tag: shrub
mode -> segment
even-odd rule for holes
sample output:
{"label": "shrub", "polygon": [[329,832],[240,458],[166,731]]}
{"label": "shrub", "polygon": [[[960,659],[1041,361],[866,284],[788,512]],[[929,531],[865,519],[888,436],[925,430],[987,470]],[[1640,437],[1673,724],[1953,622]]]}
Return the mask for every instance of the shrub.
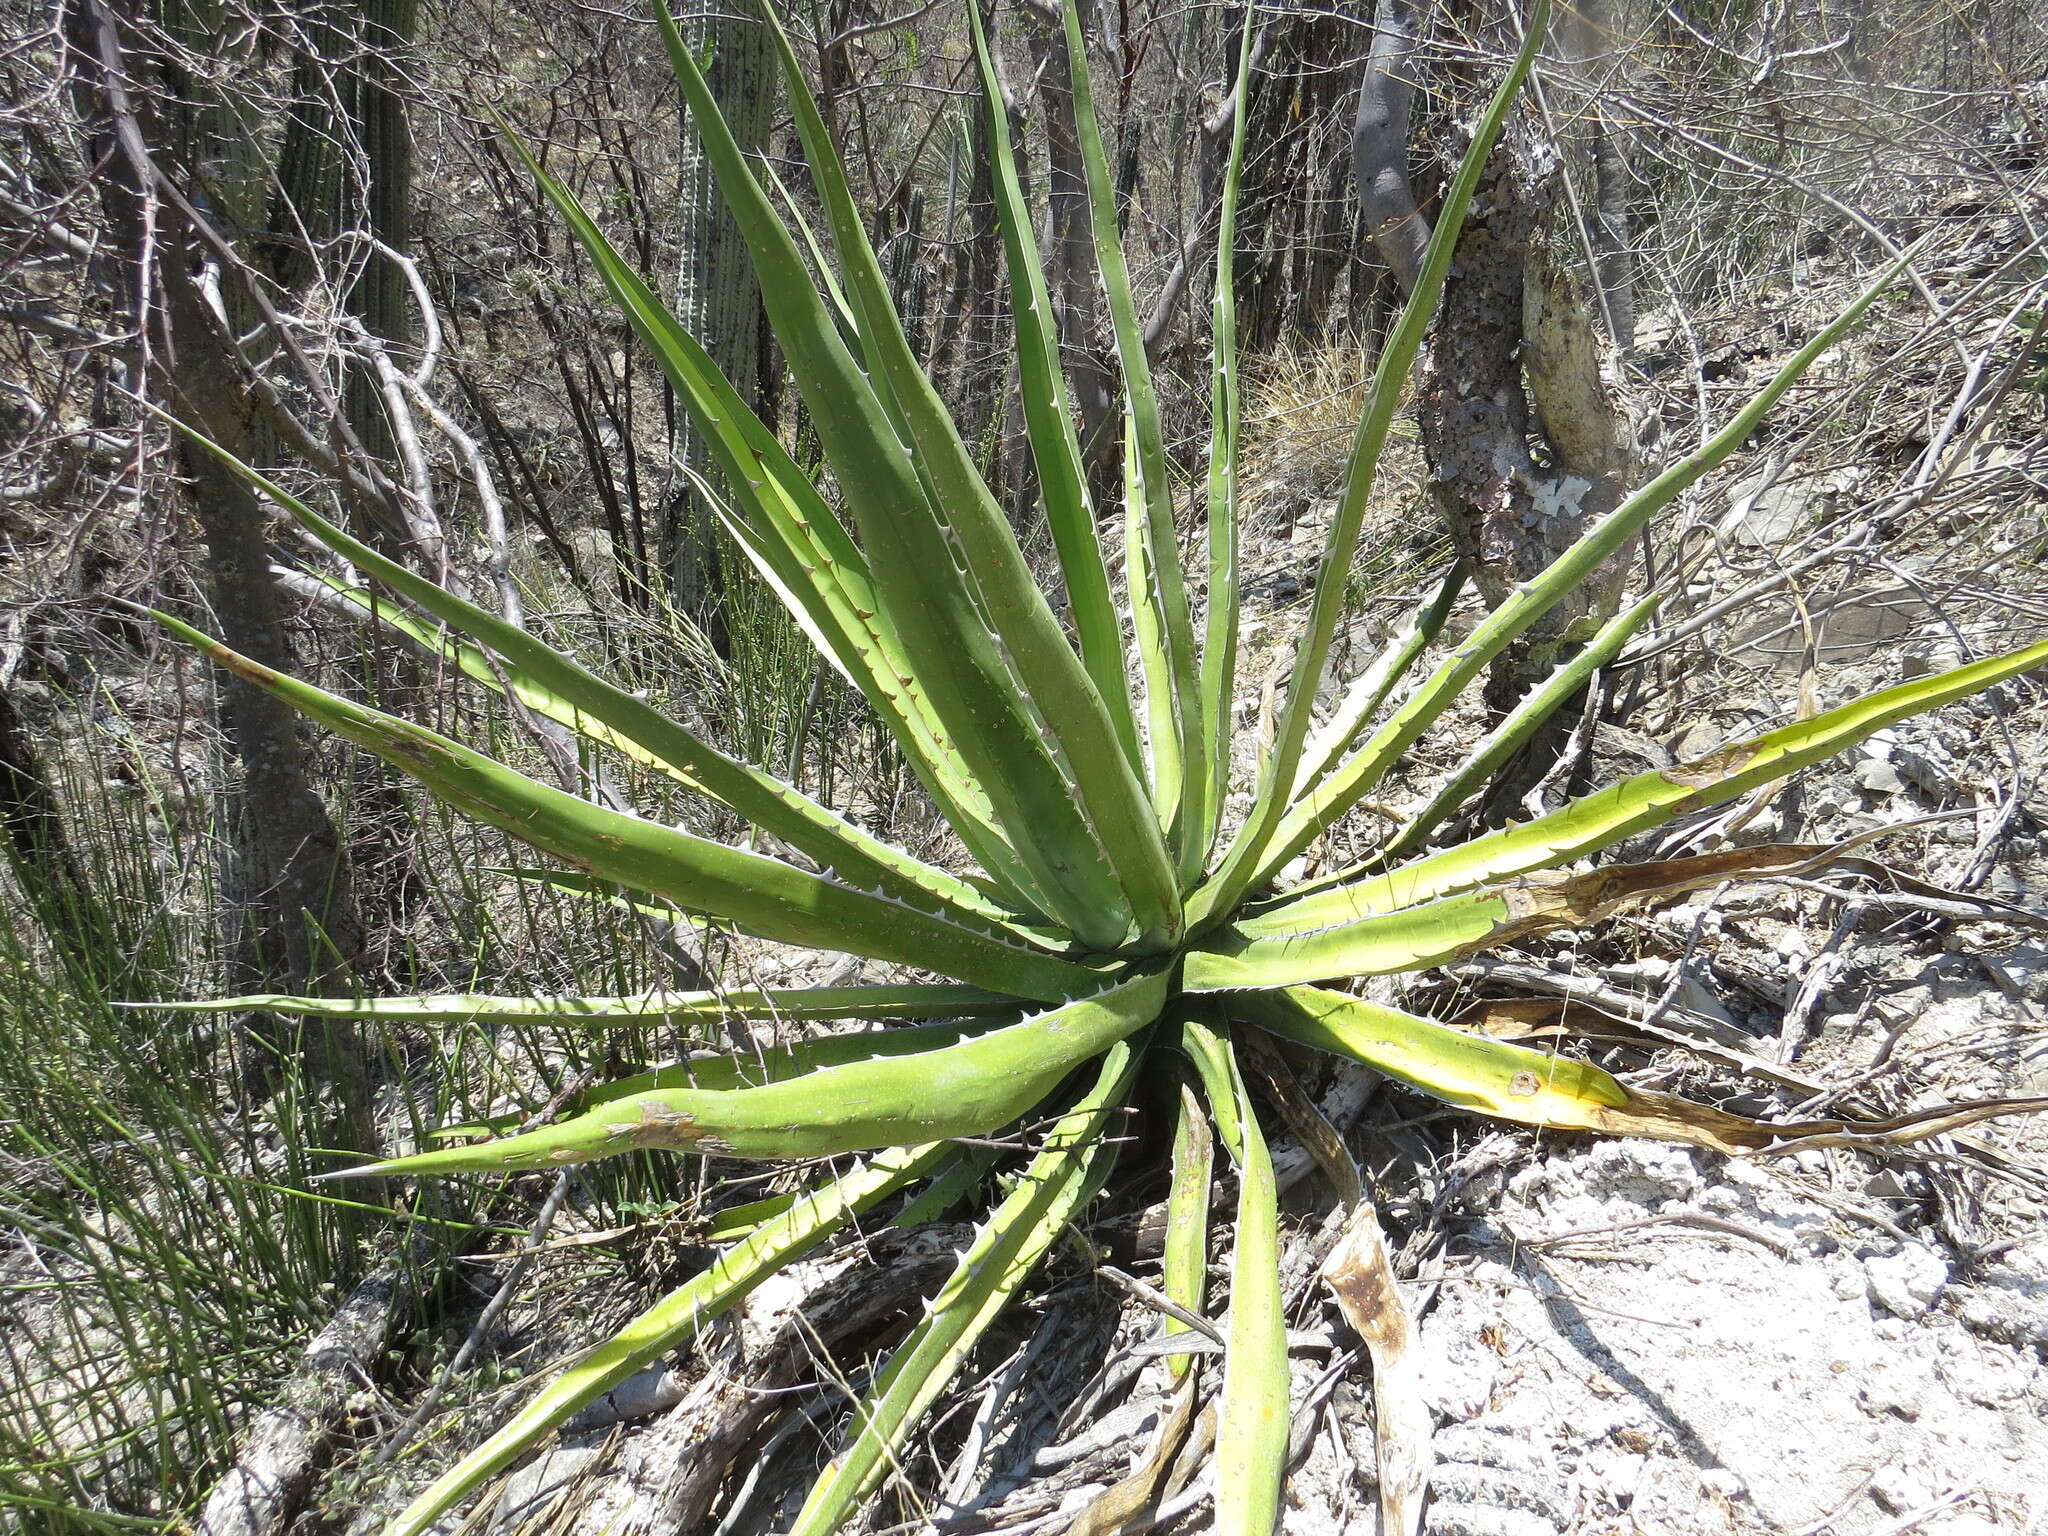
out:
{"label": "shrub", "polygon": [[1611,620],[1573,672],[1538,692],[1372,860],[1292,890],[1275,889],[1281,870],[1374,788],[1500,651],[1747,438],[1763,414],[1899,275],[1895,266],[1811,342],[1701,450],[1666,469],[1490,615],[1387,713],[1449,606],[1435,602],[1319,723],[1313,715],[1374,473],[1474,186],[1542,35],[1541,7],[1442,204],[1422,278],[1380,356],[1275,730],[1240,819],[1228,818],[1236,716],[1238,387],[1230,270],[1243,114],[1231,153],[1214,296],[1214,361],[1199,640],[1160,428],[1073,9],[1066,14],[1095,243],[1125,378],[1124,581],[1113,584],[1066,402],[1047,291],[977,18],[1029,436],[1063,584],[1071,637],[907,342],[832,144],[779,24],[769,19],[841,271],[815,270],[719,118],[700,70],[664,11],[660,21],[677,77],[755,261],[772,321],[817,432],[841,506],[828,501],[561,185],[531,167],[714,449],[731,533],[828,659],[862,691],[979,867],[969,875],[920,861],[605,682],[511,624],[392,563],[247,469],[289,515],[389,593],[360,601],[530,710],[718,802],[777,841],[787,856],[727,847],[549,787],[443,736],[260,667],[171,618],[174,633],[415,777],[428,791],[582,873],[777,943],[840,951],[944,981],[614,998],[237,999],[231,1005],[409,1020],[642,1017],[892,1021],[893,1028],[816,1039],[748,1059],[707,1055],[586,1093],[566,1120],[352,1169],[384,1177],[549,1168],[650,1148],[725,1157],[843,1159],[842,1171],[759,1217],[702,1272],[563,1372],[396,1520],[394,1532],[417,1533],[587,1402],[673,1349],[774,1271],[900,1194],[916,1192],[896,1219],[925,1220],[983,1188],[986,1158],[958,1143],[1022,1124],[1034,1147],[1022,1174],[999,1188],[957,1268],[873,1383],[794,1529],[815,1536],[840,1526],[887,1470],[986,1329],[1111,1171],[1119,1113],[1148,1082],[1180,1106],[1164,1286],[1182,1308],[1203,1308],[1212,1136],[1236,1166],[1236,1224],[1217,1438],[1217,1529],[1260,1534],[1274,1525],[1289,1435],[1272,1164],[1238,1056],[1253,1028],[1362,1062],[1449,1103],[1522,1124],[1665,1136],[1726,1149],[1759,1146],[1781,1131],[1625,1085],[1592,1065],[1461,1032],[1325,984],[1407,971],[1739,874],[1811,862],[1812,850],[1753,850],[1572,873],[1557,872],[1631,835],[1795,772],[1887,724],[2048,662],[2048,645],[1905,683],[1666,771],[1644,773],[1532,820],[1427,853],[1429,838],[1594,663],[1613,654],[1656,607],[1648,597]]}

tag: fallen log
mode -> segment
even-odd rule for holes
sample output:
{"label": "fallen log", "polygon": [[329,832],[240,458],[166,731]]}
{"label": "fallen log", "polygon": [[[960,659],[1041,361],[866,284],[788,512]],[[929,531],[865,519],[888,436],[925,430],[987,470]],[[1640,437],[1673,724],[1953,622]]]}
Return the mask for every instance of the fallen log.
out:
{"label": "fallen log", "polygon": [[194,1536],[279,1536],[304,1505],[344,1423],[351,1397],[370,1382],[374,1363],[402,1331],[415,1299],[414,1279],[427,1252],[423,1241],[378,1267],[353,1290],[332,1319],[310,1342],[299,1366],[275,1403],[256,1417],[235,1465],[214,1489],[194,1528]]}

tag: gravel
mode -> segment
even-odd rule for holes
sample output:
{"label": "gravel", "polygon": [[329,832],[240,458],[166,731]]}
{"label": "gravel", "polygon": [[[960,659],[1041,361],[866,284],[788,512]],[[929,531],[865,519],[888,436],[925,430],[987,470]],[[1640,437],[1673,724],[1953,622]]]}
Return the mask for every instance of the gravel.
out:
{"label": "gravel", "polygon": [[[1426,1530],[1433,1536],[1530,1536],[1561,1532],[1798,1533],[1802,1536],[1877,1536],[1909,1528],[1942,1536],[2035,1531],[2048,1516],[2048,1423],[2042,1350],[2048,1343],[2048,1234],[2035,1233],[1972,1268],[1912,1221],[1906,1202],[1843,1198],[1793,1162],[1732,1161],[1662,1143],[1557,1143],[1479,1191],[1420,1331],[1440,1459]],[[1349,1481],[1326,1453],[1305,1466],[1287,1531],[1373,1530],[1369,1454]],[[1872,1182],[1870,1168],[1845,1160],[1829,1167],[1837,1188]],[[1855,1214],[1863,1203],[1908,1241]]]}

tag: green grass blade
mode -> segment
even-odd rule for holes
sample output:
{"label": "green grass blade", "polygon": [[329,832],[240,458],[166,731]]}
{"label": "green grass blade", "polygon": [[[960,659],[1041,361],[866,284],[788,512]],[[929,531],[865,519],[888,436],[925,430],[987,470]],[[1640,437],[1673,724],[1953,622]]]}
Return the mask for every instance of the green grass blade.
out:
{"label": "green grass blade", "polygon": [[951,916],[850,887],[760,855],[735,849],[589,802],[539,783],[445,737],[265,668],[165,614],[156,617],[168,630],[230,670],[414,777],[450,806],[494,826],[588,874],[738,923],[751,932],[782,942],[835,949],[935,970],[991,989],[1053,1002],[1095,988],[1097,973],[956,922]]}
{"label": "green grass blade", "polygon": [[2048,641],[2027,649],[1903,683],[1718,751],[1694,763],[1643,773],[1522,825],[1509,827],[1386,873],[1360,879],[1354,870],[1332,878],[1346,882],[1273,904],[1237,926],[1244,933],[1256,937],[1324,928],[1406,908],[1475,885],[1566,863],[1688,813],[1716,805],[1832,756],[1881,728],[1972,694],[2048,663]]}
{"label": "green grass blade", "polygon": [[[1180,552],[1159,406],[1119,230],[1115,193],[1095,107],[1085,38],[1075,0],[1065,0],[1064,19],[1076,131],[1085,172],[1091,232],[1124,382],[1127,519],[1136,524],[1129,541],[1143,546],[1142,566],[1130,566],[1133,610],[1148,610],[1155,665],[1148,667],[1151,715],[1163,725],[1170,721],[1171,756],[1159,730],[1154,730],[1155,785],[1163,801],[1169,788],[1177,788],[1174,805],[1159,808],[1171,825],[1177,871],[1192,875],[1207,849],[1195,847],[1209,818],[1211,768],[1191,616]],[[1177,785],[1158,765],[1168,762],[1179,768]]]}
{"label": "green grass blade", "polygon": [[1235,1229],[1223,1383],[1218,1408],[1214,1529],[1222,1536],[1270,1536],[1277,1522],[1290,1433],[1290,1376],[1278,1250],[1278,1192],[1269,1153],[1229,1041],[1199,1021],[1184,1024],[1183,1041],[1202,1073],[1223,1139],[1237,1164],[1240,1184]]}
{"label": "green grass blade", "polygon": [[1469,1034],[1394,1008],[1319,988],[1295,986],[1283,990],[1248,993],[1230,999],[1233,1012],[1276,1034],[1363,1063],[1447,1103],[1519,1124],[1596,1129],[1598,1110],[1628,1105],[1630,1096],[1612,1076],[1591,1065],[1482,1036]]}
{"label": "green grass blade", "polygon": [[968,6],[969,20],[982,83],[998,229],[1003,240],[1016,333],[1021,402],[1046,516],[1059,562],[1084,666],[1109,711],[1117,736],[1135,772],[1141,761],[1117,608],[1111,593],[1063,371],[1044,263],[1033,237],[1034,219],[1023,191],[994,59],[990,55],[978,4]]}
{"label": "green grass blade", "polygon": [[[891,1036],[855,1036],[790,1057],[791,1067],[824,1060],[813,1070],[751,1086],[717,1087],[678,1085],[673,1079],[717,1081],[721,1069],[709,1064],[662,1070],[647,1081],[670,1084],[601,1100],[586,1112],[526,1133],[367,1164],[322,1177],[417,1176],[559,1167],[649,1149],[748,1158],[810,1158],[988,1134],[1030,1110],[1079,1065],[1153,1021],[1166,999],[1166,976],[1159,973],[1135,978],[1008,1027],[970,1034],[965,1026],[938,1026]],[[905,1055],[897,1049],[935,1040],[951,1042]],[[744,1082],[747,1069],[734,1065],[735,1081]]]}
{"label": "green grass blade", "polygon": [[1207,801],[1194,808],[1198,816],[1181,851],[1181,876],[1190,884],[1206,866],[1219,832],[1230,779],[1240,584],[1238,450],[1241,414],[1234,279],[1239,200],[1249,111],[1248,94],[1256,11],[1246,10],[1235,87],[1236,106],[1219,207],[1219,225],[1211,308],[1211,429],[1205,502],[1207,570],[1204,636],[1201,659],[1201,719],[1207,763]]}
{"label": "green grass blade", "polygon": [[942,1168],[953,1152],[941,1145],[887,1151],[756,1228],[704,1271],[651,1308],[547,1385],[498,1431],[437,1480],[385,1529],[385,1536],[421,1536],[449,1510],[587,1404],[685,1342],[775,1272],[804,1256],[847,1222],[901,1188]]}
{"label": "green grass blade", "polygon": [[958,1372],[968,1352],[1056,1240],[1091,1192],[1100,1161],[1113,1153],[1102,1141],[1134,1078],[1141,1053],[1128,1041],[1119,1043],[1104,1058],[1091,1088],[1058,1122],[1014,1190],[989,1217],[929,1307],[925,1318],[892,1356],[856,1413],[857,1433],[814,1486],[789,1536],[827,1536],[838,1529],[894,1462],[930,1406]]}
{"label": "green grass blade", "polygon": [[1496,771],[1560,708],[1583,691],[1595,672],[1609,665],[1661,605],[1663,594],[1651,594],[1609,620],[1594,638],[1519,702],[1472,752],[1422,810],[1417,813],[1375,857],[1390,862],[1419,847],[1435,828],[1491,782]]}
{"label": "green grass blade", "polygon": [[[1206,1304],[1210,1202],[1214,1173],[1214,1134],[1200,1099],[1183,1083],[1175,1131],[1164,1243],[1163,1287],[1167,1297],[1200,1316]],[[1171,1356],[1168,1364],[1175,1379],[1185,1376],[1192,1365],[1188,1356]],[[1184,1331],[1188,1325],[1170,1316],[1164,1327],[1168,1334]]]}
{"label": "green grass blade", "polygon": [[1404,391],[1406,377],[1448,274],[1456,240],[1483,168],[1530,67],[1547,21],[1549,0],[1535,0],[1521,49],[1475,129],[1470,147],[1445,194],[1416,285],[1384,345],[1352,449],[1346,482],[1320,562],[1307,629],[1300,641],[1280,723],[1247,820],[1240,828],[1216,875],[1191,903],[1190,924],[1195,927],[1228,912],[1286,859],[1272,857],[1312,721],[1315,696],[1343,606],[1349,573],[1381,454]]}
{"label": "green grass blade", "polygon": [[1116,880],[1109,897],[1135,914],[1143,938],[1156,948],[1170,944],[1180,932],[1179,890],[1155,819],[1122,746],[1109,709],[1070,646],[1025,559],[1005,515],[992,496],[906,336],[829,134],[772,7],[767,20],[781,53],[790,103],[831,227],[871,362],[901,414],[919,470],[928,483],[1024,694],[1043,720],[1046,738]]}
{"label": "green grass blade", "polygon": [[[1731,455],[1755,430],[1767,412],[1819,357],[1844,336],[1914,258],[1909,251],[1805,346],[1699,450],[1662,472],[1591,529],[1540,576],[1522,586],[1488,616],[1459,648],[1371,739],[1301,801],[1288,810],[1259,857],[1247,865],[1236,895],[1264,882],[1375,787],[1400,756],[1513,639],[1623,547],[1664,506]],[[1219,903],[1234,887],[1219,881],[1214,894],[1191,903],[1208,919],[1225,910]]]}
{"label": "green grass blade", "polygon": [[1130,597],[1133,642],[1143,684],[1150,788],[1157,815],[1175,849],[1177,870],[1186,860],[1183,822],[1188,810],[1186,802],[1187,770],[1174,658],[1164,623],[1152,541],[1148,532],[1143,488],[1127,429],[1123,461],[1125,494],[1124,539],[1126,587]]}
{"label": "green grass blade", "polygon": [[[656,13],[676,76],[729,209],[750,248],[767,311],[856,523],[875,578],[878,607],[901,640],[909,674],[920,681],[951,742],[991,800],[997,819],[1055,915],[1092,948],[1122,945],[1132,925],[1131,909],[1092,827],[1076,802],[1072,781],[997,637],[990,633],[959,533],[934,507],[868,376],[857,366],[808,276],[802,256],[719,115],[712,92],[665,8]],[[870,326],[856,270],[850,296]],[[1075,699],[1053,701],[1070,710]]]}

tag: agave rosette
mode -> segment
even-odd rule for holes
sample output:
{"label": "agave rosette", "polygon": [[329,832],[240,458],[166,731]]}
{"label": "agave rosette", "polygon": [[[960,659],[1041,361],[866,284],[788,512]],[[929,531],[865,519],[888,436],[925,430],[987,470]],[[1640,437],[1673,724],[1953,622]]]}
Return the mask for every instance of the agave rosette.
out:
{"label": "agave rosette", "polygon": [[[1231,261],[1245,113],[1235,116],[1214,282],[1212,417],[1202,536],[1187,553],[1072,4],[1066,22],[1096,251],[1124,379],[1125,504],[1095,506],[1068,408],[1048,295],[977,10],[971,5],[1008,266],[1025,420],[1066,604],[1055,609],[906,338],[844,173],[779,21],[768,16],[839,271],[824,274],[724,125],[698,66],[665,10],[656,10],[680,86],[758,271],[766,308],[833,474],[828,499],[561,183],[529,165],[713,451],[730,532],[829,662],[863,693],[978,868],[965,874],[922,861],[711,743],[508,622],[383,557],[253,471],[242,471],[384,593],[371,609],[589,743],[666,774],[771,836],[789,857],[743,851],[562,792],[443,736],[256,665],[173,619],[165,623],[216,660],[410,774],[434,795],[596,881],[663,899],[773,942],[850,954],[945,980],[624,998],[233,999],[219,1004],[375,1019],[779,1018],[926,1021],[798,1044],[749,1061],[696,1061],[588,1092],[563,1120],[349,1170],[399,1176],[556,1167],[648,1148],[746,1158],[846,1158],[845,1170],[740,1232],[707,1269],[558,1375],[392,1523],[393,1536],[415,1536],[591,1400],[678,1347],[757,1284],[867,1212],[921,1188],[965,1190],[960,1143],[1024,1123],[1033,1148],[920,1320],[877,1375],[793,1530],[824,1536],[875,1488],[986,1328],[1110,1172],[1118,1117],[1150,1073],[1182,1083],[1164,1286],[1182,1309],[1204,1309],[1211,1136],[1235,1165],[1238,1203],[1215,1458],[1218,1529],[1261,1536],[1274,1525],[1289,1434],[1273,1169],[1240,1061],[1241,1031],[1255,1028],[1362,1062],[1449,1103],[1525,1124],[1666,1135],[1741,1147],[1747,1124],[1631,1090],[1596,1066],[1472,1034],[1334,989],[1349,977],[1409,971],[1729,876],[1726,859],[1554,873],[1620,840],[1809,765],[1882,727],[2048,662],[2048,644],[1907,682],[1679,767],[1640,775],[1532,820],[1427,853],[1430,836],[1516,744],[1644,623],[1655,599],[1626,608],[1553,685],[1538,691],[1373,862],[1292,893],[1274,888],[1281,870],[1364,798],[1504,649],[1746,439],[1764,414],[1898,276],[1895,266],[1814,338],[1701,449],[1659,473],[1417,680],[1450,601],[1448,585],[1324,721],[1312,715],[1379,458],[1482,166],[1527,73],[1545,20],[1540,4],[1444,198],[1419,283],[1383,347],[1272,736],[1242,816],[1229,822],[1238,613],[1238,387]],[[1099,531],[1121,517],[1122,579],[1112,582]]]}

